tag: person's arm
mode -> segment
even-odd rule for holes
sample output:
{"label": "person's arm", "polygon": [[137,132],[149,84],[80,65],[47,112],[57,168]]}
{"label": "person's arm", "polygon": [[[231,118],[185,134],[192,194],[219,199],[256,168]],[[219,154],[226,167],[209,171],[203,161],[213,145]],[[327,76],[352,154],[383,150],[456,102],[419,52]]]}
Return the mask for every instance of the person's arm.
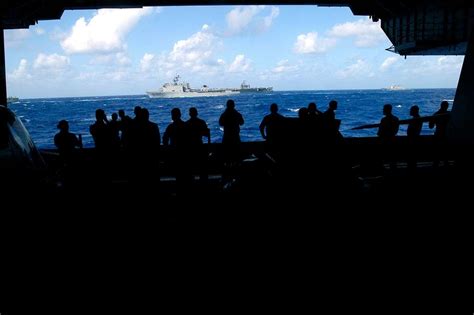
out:
{"label": "person's arm", "polygon": [[77,137],[74,133],[73,135],[74,139],[74,146],[79,148],[82,149],[83,147],[82,139],[82,135],[80,134],[77,135]]}
{"label": "person's arm", "polygon": [[263,139],[266,139],[265,131],[266,121],[265,116],[259,126],[259,129]]}
{"label": "person's arm", "polygon": [[430,120],[429,123],[429,128],[432,129],[434,128],[435,124],[433,120]]}
{"label": "person's arm", "polygon": [[384,122],[383,118],[382,118],[379,124],[379,129],[378,127],[377,135],[380,136],[382,135],[382,132],[384,128]]}
{"label": "person's arm", "polygon": [[396,136],[399,130],[399,125],[400,127],[399,120],[398,118],[395,119],[394,132],[394,136]]}
{"label": "person's arm", "polygon": [[[429,122],[429,128],[432,129],[435,127],[436,118],[434,117],[430,119]],[[436,113],[432,116],[434,116],[438,113]]]}
{"label": "person's arm", "polygon": [[225,122],[225,113],[224,113],[220,116],[219,120],[219,124],[220,126],[224,126]]}
{"label": "person's arm", "polygon": [[168,127],[165,131],[164,135],[163,136],[163,145],[168,146],[169,144],[169,138]]}
{"label": "person's arm", "polygon": [[59,139],[59,134],[56,134],[54,137],[54,143],[57,148],[59,148],[59,142],[58,137]]}
{"label": "person's arm", "polygon": [[211,142],[210,134],[210,130],[207,126],[206,128],[206,135],[205,135],[208,139],[208,144],[212,143]]}

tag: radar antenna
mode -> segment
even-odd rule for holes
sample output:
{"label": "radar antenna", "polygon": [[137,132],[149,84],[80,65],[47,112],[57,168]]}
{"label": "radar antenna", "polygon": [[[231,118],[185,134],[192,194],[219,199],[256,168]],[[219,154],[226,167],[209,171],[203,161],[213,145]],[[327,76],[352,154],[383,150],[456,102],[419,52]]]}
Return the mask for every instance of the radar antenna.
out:
{"label": "radar antenna", "polygon": [[177,85],[179,81],[180,76],[178,75],[176,75],[173,80],[174,85]]}

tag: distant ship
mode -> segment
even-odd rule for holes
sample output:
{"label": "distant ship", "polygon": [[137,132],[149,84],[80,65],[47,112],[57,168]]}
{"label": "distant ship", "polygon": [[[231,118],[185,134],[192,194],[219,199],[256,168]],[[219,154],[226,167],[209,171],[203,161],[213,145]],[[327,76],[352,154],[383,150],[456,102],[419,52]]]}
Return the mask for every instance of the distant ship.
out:
{"label": "distant ship", "polygon": [[171,98],[194,97],[226,96],[229,95],[238,94],[239,92],[234,89],[218,88],[209,88],[206,84],[200,89],[195,89],[191,88],[189,83],[179,82],[180,76],[178,75],[173,78],[173,83],[165,83],[159,91],[146,91],[147,95],[151,98]]}
{"label": "distant ship", "polygon": [[245,81],[242,83],[240,88],[210,88],[206,85],[203,85],[202,88],[198,89],[191,88],[190,83],[180,82],[180,75],[174,76],[173,83],[166,83],[157,91],[146,91],[147,95],[151,98],[172,98],[195,97],[201,97],[224,96],[233,95],[241,93],[250,93],[273,92],[273,87],[263,87],[251,88]]}
{"label": "distant ship", "polygon": [[246,81],[243,81],[240,89],[236,89],[240,92],[249,93],[256,93],[267,92],[271,92],[273,91],[273,87],[263,87],[251,88],[249,84],[246,83]]}
{"label": "distant ship", "polygon": [[384,88],[382,88],[382,90],[395,91],[401,90],[405,90],[405,88],[399,85],[391,85],[391,86]]}
{"label": "distant ship", "polygon": [[18,102],[19,100],[19,98],[17,97],[7,97],[7,103],[11,103]]}

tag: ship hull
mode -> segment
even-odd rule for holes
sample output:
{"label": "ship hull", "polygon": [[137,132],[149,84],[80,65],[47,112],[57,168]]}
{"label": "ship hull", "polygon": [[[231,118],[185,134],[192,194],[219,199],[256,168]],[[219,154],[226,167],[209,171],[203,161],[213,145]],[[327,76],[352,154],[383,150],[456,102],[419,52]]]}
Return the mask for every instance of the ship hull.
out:
{"label": "ship hull", "polygon": [[149,91],[151,92],[146,92],[149,97],[152,98],[177,98],[200,97],[212,97],[225,96],[239,94],[239,92],[237,91],[230,91],[208,92],[200,92],[196,91],[182,92],[168,92],[170,93],[162,92],[155,92]]}
{"label": "ship hull", "polygon": [[245,89],[240,89],[239,92],[242,93],[263,93],[267,92],[268,93],[273,92],[273,88],[247,88]]}

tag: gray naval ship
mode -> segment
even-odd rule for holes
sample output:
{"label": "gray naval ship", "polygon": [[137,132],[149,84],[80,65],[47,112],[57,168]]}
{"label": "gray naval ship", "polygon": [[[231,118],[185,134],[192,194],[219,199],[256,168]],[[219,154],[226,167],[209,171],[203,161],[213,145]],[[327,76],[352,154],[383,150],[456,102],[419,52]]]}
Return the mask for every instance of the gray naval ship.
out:
{"label": "gray naval ship", "polygon": [[177,74],[174,78],[172,83],[166,83],[157,91],[146,91],[147,95],[151,98],[173,98],[196,97],[203,97],[224,96],[233,95],[241,93],[250,93],[273,92],[273,87],[263,87],[251,88],[245,81],[242,83],[240,88],[211,88],[205,85],[198,89],[191,88],[190,84],[185,82],[180,82],[180,76]]}

